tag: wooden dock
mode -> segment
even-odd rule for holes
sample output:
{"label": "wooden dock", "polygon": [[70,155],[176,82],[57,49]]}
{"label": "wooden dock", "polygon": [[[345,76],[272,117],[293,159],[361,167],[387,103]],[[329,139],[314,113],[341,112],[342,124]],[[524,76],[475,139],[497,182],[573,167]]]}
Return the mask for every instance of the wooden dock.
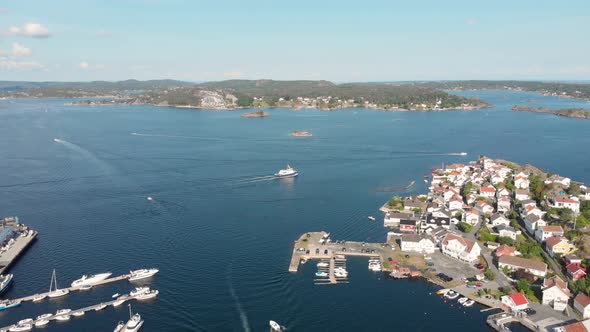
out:
{"label": "wooden dock", "polygon": [[30,245],[36,238],[39,232],[35,231],[32,235],[24,237],[25,236],[19,236],[15,238],[15,243],[5,252],[0,255],[0,274],[4,274],[4,273],[20,256]]}
{"label": "wooden dock", "polygon": [[[124,275],[108,278],[106,279],[93,284],[93,287],[97,286],[111,283],[129,279],[131,275],[129,274],[124,274]],[[19,298],[13,299],[11,300],[18,302],[22,302],[31,301],[36,297],[40,295],[47,295],[51,292],[45,292],[43,293],[39,293]],[[80,287],[68,287],[67,290],[71,292],[80,290]]]}
{"label": "wooden dock", "polygon": [[[67,313],[58,315],[54,315],[46,319],[50,321],[55,320],[59,317],[64,316],[72,316],[76,312],[83,312],[96,311],[103,306],[111,306],[118,301],[122,299],[121,298],[113,299],[108,301],[85,307],[77,309],[72,309],[72,311]],[[137,299],[137,296],[127,296],[124,302],[132,300]],[[8,331],[11,326],[1,327],[0,331]],[[33,324],[38,320],[34,320]],[[114,277],[110,279],[115,279]],[[121,280],[123,279],[118,279]]]}
{"label": "wooden dock", "polygon": [[335,272],[335,259],[331,258],[330,260],[329,267],[329,279],[331,284],[336,284],[337,282],[334,272]]}

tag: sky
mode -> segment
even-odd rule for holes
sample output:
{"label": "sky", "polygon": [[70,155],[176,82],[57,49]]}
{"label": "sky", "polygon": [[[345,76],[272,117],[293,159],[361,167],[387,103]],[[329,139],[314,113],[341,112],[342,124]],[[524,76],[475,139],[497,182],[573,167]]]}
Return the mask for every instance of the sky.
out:
{"label": "sky", "polygon": [[509,0],[430,1],[364,0],[360,1],[304,0],[289,1],[279,0],[215,0],[74,0],[1,0],[0,5],[0,80],[41,81],[76,81],[140,79],[174,79],[192,81],[206,81],[232,79],[323,79],[338,82],[471,79],[590,80],[590,0]]}

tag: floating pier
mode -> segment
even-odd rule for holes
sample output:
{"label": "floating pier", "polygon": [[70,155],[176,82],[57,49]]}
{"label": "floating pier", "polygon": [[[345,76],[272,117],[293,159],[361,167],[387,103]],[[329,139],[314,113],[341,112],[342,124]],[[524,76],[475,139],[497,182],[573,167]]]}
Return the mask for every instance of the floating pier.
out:
{"label": "floating pier", "polygon": [[39,232],[35,231],[31,235],[23,236],[22,235],[14,238],[14,242],[6,252],[0,254],[0,274],[4,274],[4,273],[20,256],[30,245],[36,238]]}

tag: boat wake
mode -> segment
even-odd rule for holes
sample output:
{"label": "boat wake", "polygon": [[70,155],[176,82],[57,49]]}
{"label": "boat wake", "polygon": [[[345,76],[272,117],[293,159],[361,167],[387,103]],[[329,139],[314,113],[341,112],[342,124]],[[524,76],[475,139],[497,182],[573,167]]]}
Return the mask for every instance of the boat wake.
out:
{"label": "boat wake", "polygon": [[53,141],[57,143],[61,144],[70,150],[75,152],[82,156],[96,165],[100,169],[102,173],[113,173],[113,168],[108,164],[89,151],[75,144],[62,139],[54,138]]}
{"label": "boat wake", "polygon": [[242,325],[244,331],[249,332],[251,331],[246,313],[241,304],[233,286],[231,279],[231,266],[230,264],[229,270],[228,277],[227,277],[230,294],[234,300],[237,309],[239,314]]}

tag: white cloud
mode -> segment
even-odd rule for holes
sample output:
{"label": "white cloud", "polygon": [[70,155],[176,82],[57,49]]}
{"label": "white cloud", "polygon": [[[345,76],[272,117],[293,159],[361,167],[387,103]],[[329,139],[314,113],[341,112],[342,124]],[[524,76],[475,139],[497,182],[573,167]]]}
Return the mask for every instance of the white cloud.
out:
{"label": "white cloud", "polygon": [[12,55],[16,57],[20,57],[29,56],[33,53],[32,52],[31,48],[29,48],[21,44],[15,42],[15,43],[12,44]]}
{"label": "white cloud", "polygon": [[4,57],[0,57],[0,71],[22,71],[39,70],[44,68],[43,64],[33,61],[18,61],[10,59]]}
{"label": "white cloud", "polygon": [[45,27],[38,23],[26,23],[23,27],[19,27],[15,26],[10,27],[8,32],[12,35],[18,35],[36,38],[46,38],[50,36],[49,30]]}

